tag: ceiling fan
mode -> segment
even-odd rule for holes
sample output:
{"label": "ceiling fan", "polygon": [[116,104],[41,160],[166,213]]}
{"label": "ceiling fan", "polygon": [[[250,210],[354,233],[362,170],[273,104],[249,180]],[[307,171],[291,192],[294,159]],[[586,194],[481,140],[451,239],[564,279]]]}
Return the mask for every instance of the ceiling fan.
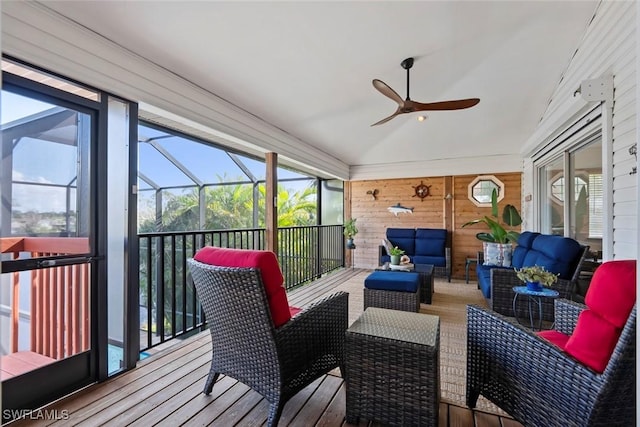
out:
{"label": "ceiling fan", "polygon": [[374,126],[385,123],[400,114],[422,111],[447,110],[454,110],[470,108],[480,102],[480,98],[474,98],[458,100],[454,100],[430,103],[420,103],[411,100],[409,96],[409,80],[410,70],[414,62],[414,58],[410,57],[401,62],[401,66],[407,70],[407,95],[405,101],[394,90],[381,80],[375,78],[372,82],[374,87],[380,92],[394,101],[398,103],[398,108],[393,114],[371,125]]}

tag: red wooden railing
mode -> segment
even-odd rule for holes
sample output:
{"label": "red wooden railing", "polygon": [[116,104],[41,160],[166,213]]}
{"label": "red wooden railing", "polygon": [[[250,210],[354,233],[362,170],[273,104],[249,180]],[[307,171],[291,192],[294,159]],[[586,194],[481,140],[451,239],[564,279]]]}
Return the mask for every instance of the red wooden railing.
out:
{"label": "red wooden railing", "polygon": [[[55,359],[61,359],[89,349],[90,341],[89,284],[89,264],[84,264],[42,268],[31,271],[30,338],[30,351]],[[89,252],[88,238],[42,238],[20,237],[18,238],[0,238],[0,249],[2,253],[13,253],[13,259],[17,259],[23,253],[28,253],[32,258],[50,256],[84,254]],[[11,352],[18,352],[20,307],[20,273],[13,273],[11,312]]]}

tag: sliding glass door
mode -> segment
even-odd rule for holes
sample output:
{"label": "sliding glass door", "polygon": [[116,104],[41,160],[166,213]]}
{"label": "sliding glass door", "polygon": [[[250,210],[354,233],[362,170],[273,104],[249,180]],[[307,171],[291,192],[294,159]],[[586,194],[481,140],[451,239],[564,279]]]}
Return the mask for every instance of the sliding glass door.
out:
{"label": "sliding glass door", "polygon": [[602,161],[602,145],[601,136],[597,134],[587,139],[582,143],[553,157],[538,167],[540,204],[539,208],[540,228],[543,233],[556,234],[571,237],[586,245],[590,245],[590,250],[597,253],[602,250],[603,226],[603,196]]}
{"label": "sliding glass door", "polygon": [[96,169],[99,110],[95,101],[72,102],[78,97],[56,97],[51,90],[34,90],[39,84],[5,75],[3,79],[1,114],[2,127],[1,212],[1,228],[2,268],[0,290],[1,361],[3,421],[24,415],[21,411],[32,409],[96,380],[96,318],[94,312],[97,291],[100,287],[98,271],[105,259],[98,248],[96,239],[100,216],[97,210],[98,179]]}

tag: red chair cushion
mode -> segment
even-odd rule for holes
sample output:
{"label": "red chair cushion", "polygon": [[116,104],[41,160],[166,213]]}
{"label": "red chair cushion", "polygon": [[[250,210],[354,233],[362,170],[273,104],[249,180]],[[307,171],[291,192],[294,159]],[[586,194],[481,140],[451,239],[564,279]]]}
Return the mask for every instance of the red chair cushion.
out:
{"label": "red chair cushion", "polygon": [[612,354],[622,330],[600,316],[594,311],[590,309],[586,309],[580,313],[574,332],[567,342],[565,347],[565,351],[572,356],[585,365],[600,373],[603,372]]}
{"label": "red chair cushion", "polygon": [[561,349],[564,350],[568,341],[570,337],[567,335],[555,330],[545,330],[537,333],[537,335],[550,342]]}
{"label": "red chair cushion", "polygon": [[607,261],[600,266],[595,271],[585,298],[585,304],[600,316],[618,328],[622,328],[625,324],[634,305],[636,300],[636,260]]}
{"label": "red chair cushion", "polygon": [[206,264],[225,267],[255,268],[259,269],[265,289],[273,322],[276,328],[288,322],[291,318],[291,314],[288,303],[286,292],[283,285],[284,281],[277,259],[274,253],[270,251],[266,251],[222,248],[208,246],[199,250],[194,257],[195,260]]}

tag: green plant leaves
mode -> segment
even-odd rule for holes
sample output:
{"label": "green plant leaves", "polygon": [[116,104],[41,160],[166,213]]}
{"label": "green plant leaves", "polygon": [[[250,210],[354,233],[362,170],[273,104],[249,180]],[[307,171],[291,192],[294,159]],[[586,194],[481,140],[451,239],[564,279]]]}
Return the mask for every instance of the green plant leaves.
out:
{"label": "green plant leaves", "polygon": [[[490,228],[490,233],[485,232],[477,233],[476,238],[484,242],[503,243],[511,242],[516,243],[520,234],[514,231],[507,231],[497,220],[499,219],[498,210],[498,201],[497,203],[498,193],[494,188],[491,195],[492,213],[492,217],[486,216],[475,220],[469,221],[462,225],[462,228],[479,223],[484,223]],[[505,224],[511,227],[517,226],[522,223],[522,219],[516,207],[508,203],[504,208],[502,215],[502,219]]]}
{"label": "green plant leaves", "polygon": [[495,240],[493,235],[489,233],[485,232],[481,232],[476,234],[476,238],[479,240],[484,242],[495,243]]}
{"label": "green plant leaves", "polygon": [[522,223],[522,219],[515,206],[511,205],[512,204],[507,204],[504,208],[502,218],[505,224],[512,226],[517,226]]}

